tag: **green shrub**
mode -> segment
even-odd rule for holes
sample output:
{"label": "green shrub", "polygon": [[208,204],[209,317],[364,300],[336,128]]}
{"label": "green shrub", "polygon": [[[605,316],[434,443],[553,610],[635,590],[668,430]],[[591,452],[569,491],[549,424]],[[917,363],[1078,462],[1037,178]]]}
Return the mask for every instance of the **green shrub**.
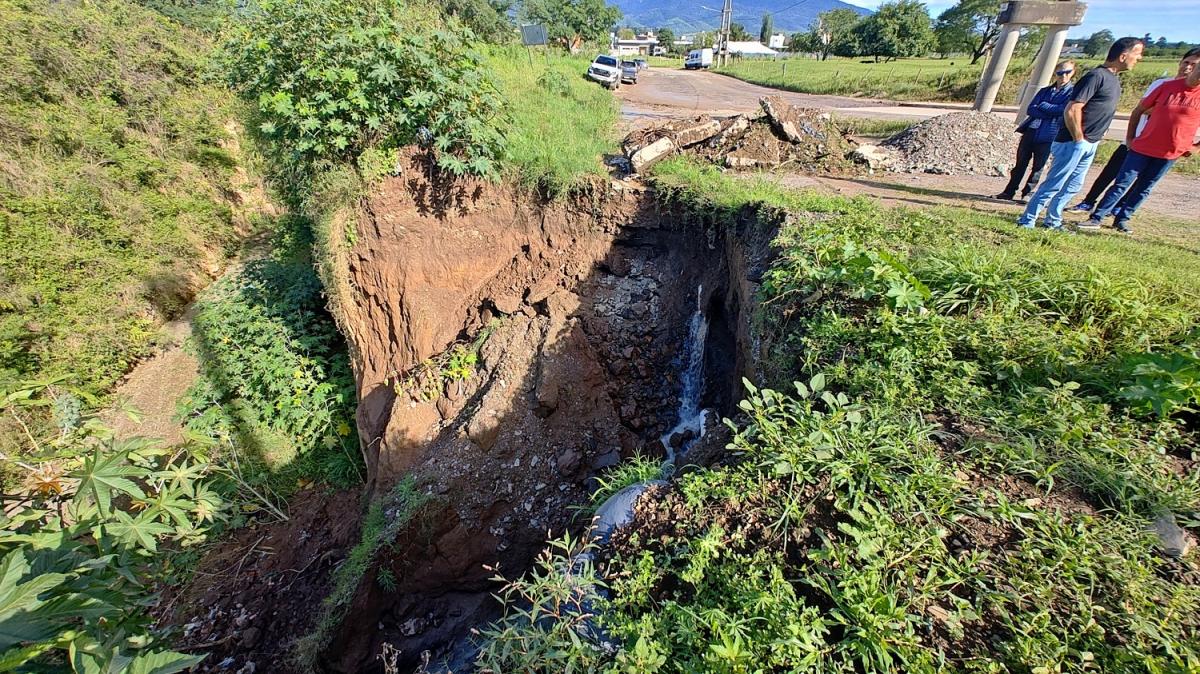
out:
{"label": "green shrub", "polygon": [[354,421],[356,394],[345,343],[325,308],[321,287],[310,264],[302,260],[263,259],[251,262],[239,273],[221,280],[200,299],[193,322],[194,348],[200,360],[200,377],[180,404],[186,428],[195,435],[212,438],[233,449],[244,473],[242,477],[253,485],[270,481],[276,491],[286,494],[295,489],[298,481],[316,479],[344,486],[362,481],[362,468]]}
{"label": "green shrub", "polygon": [[225,45],[225,65],[229,84],[258,106],[263,134],[277,143],[283,155],[295,154],[307,162],[354,159],[370,146],[390,148],[416,143],[434,150],[438,166],[455,175],[495,176],[503,142],[497,126],[501,102],[482,68],[480,57],[468,48],[472,35],[452,20],[439,24],[432,9],[398,0],[272,0],[260,4]]}
{"label": "green shrub", "polygon": [[212,467],[202,455],[178,452],[141,440],[114,442],[110,432],[89,415],[81,413],[78,402],[65,392],[50,393],[33,384],[0,390],[0,409],[39,404],[54,395],[61,426],[46,438],[28,435],[27,461],[1,460],[25,479],[17,499],[25,507],[0,515],[0,671],[64,671],[64,662],[74,672],[134,672],[168,674],[185,670],[205,658],[162,650],[159,632],[144,609],[153,603],[152,586],[163,566],[163,545],[188,546],[204,539],[207,526],[224,517],[222,499],[207,486]]}

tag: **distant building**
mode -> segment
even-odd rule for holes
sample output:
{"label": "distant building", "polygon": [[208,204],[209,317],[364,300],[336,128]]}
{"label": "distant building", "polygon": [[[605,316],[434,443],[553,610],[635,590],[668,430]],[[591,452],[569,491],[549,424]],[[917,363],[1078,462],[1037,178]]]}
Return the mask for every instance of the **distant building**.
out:
{"label": "distant building", "polygon": [[767,46],[772,49],[779,50],[784,49],[786,41],[786,35],[782,33],[776,33],[771,35]]}
{"label": "distant building", "polygon": [[1083,56],[1085,53],[1081,44],[1066,44],[1061,52],[1061,56],[1064,57]]}
{"label": "distant building", "polygon": [[616,38],[613,47],[616,54],[621,56],[630,55],[651,55],[658,44],[658,38],[652,33],[645,33],[647,34],[638,35],[631,39]]}
{"label": "distant building", "polygon": [[756,41],[730,41],[728,44],[729,53],[731,54],[749,58],[775,56],[778,52]]}

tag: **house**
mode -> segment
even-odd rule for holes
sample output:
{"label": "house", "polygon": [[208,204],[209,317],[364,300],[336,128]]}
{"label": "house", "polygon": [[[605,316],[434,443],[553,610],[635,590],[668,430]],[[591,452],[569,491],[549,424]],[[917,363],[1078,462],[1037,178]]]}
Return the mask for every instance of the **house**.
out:
{"label": "house", "polygon": [[619,56],[634,55],[651,55],[654,49],[658,44],[658,38],[652,33],[638,35],[631,39],[615,38],[613,45],[613,50],[615,54]]}
{"label": "house", "polygon": [[786,40],[786,35],[782,33],[776,33],[771,35],[767,46],[772,49],[781,50],[785,48]]}

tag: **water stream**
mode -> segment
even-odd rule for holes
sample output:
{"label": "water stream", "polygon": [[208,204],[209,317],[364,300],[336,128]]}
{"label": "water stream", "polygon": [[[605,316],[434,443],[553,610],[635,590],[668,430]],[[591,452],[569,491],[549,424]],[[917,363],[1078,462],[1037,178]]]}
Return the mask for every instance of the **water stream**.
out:
{"label": "water stream", "polygon": [[689,332],[684,347],[682,377],[682,387],[677,422],[673,428],[661,436],[660,441],[667,452],[667,462],[673,464],[676,458],[672,438],[678,434],[684,434],[684,442],[680,445],[679,452],[683,453],[689,445],[702,436],[709,411],[700,409],[700,400],[703,392],[705,349],[709,326],[708,317],[702,312],[702,301],[703,285],[697,287],[696,308],[689,323]]}

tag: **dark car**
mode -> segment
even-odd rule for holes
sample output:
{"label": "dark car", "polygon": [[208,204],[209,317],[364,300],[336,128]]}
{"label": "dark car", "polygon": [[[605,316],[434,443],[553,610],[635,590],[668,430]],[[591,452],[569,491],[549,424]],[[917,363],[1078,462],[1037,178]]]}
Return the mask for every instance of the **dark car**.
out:
{"label": "dark car", "polygon": [[620,78],[622,83],[636,84],[638,79],[639,67],[634,61],[628,60],[620,62],[621,73]]}

